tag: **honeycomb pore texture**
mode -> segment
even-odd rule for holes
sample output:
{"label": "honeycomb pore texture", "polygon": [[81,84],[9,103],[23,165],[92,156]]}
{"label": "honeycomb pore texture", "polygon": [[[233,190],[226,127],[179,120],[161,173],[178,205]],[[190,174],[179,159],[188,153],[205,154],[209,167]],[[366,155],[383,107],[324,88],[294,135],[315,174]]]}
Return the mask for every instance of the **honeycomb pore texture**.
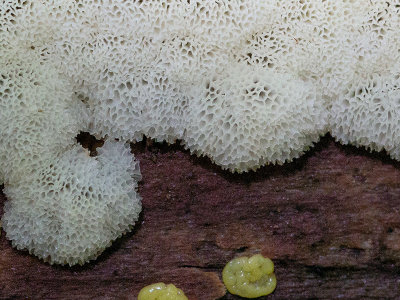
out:
{"label": "honeycomb pore texture", "polygon": [[[140,199],[136,192],[139,169],[124,142],[141,140],[144,135],[156,140],[172,142],[179,138],[191,152],[209,157],[224,169],[240,172],[252,170],[269,163],[281,164],[298,157],[329,131],[338,141],[377,150],[386,149],[394,159],[399,159],[399,117],[400,5],[394,0],[350,0],[194,1],[168,0],[140,1],[78,0],[5,0],[0,5],[0,183],[4,183],[7,202],[3,219],[7,236],[18,249],[25,249],[51,263],[80,264],[94,258],[116,238],[128,230],[137,219],[140,209]],[[76,142],[75,137],[82,130],[107,140],[97,157],[90,157]]]}

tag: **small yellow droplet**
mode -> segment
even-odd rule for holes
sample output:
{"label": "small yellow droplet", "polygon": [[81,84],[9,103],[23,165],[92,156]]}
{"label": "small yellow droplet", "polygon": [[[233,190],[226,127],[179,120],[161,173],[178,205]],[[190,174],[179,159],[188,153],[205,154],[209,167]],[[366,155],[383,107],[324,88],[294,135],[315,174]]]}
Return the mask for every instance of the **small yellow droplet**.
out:
{"label": "small yellow droplet", "polygon": [[225,285],[229,292],[236,295],[247,298],[255,298],[267,295],[273,292],[276,286],[276,278],[274,273],[274,266],[272,261],[268,258],[263,257],[260,253],[251,257],[239,257],[232,260],[224,267],[222,274],[222,278]]}
{"label": "small yellow droplet", "polygon": [[172,284],[166,284],[161,282],[146,286],[139,291],[138,300],[188,300],[183,291]]}

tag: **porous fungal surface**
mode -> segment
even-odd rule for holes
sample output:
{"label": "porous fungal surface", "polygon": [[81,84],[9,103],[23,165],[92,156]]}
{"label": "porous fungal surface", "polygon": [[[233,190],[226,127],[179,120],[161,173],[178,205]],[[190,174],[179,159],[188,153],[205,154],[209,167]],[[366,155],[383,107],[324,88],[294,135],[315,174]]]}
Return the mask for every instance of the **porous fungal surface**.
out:
{"label": "porous fungal surface", "polygon": [[[269,163],[281,164],[300,156],[328,131],[340,141],[375,150],[385,149],[394,159],[399,159],[400,99],[399,51],[400,7],[395,0],[338,0],[206,1],[4,0],[0,4],[0,183],[4,183],[8,200],[3,218],[3,225],[8,237],[18,249],[25,249],[50,263],[65,264],[82,264],[96,257],[115,239],[130,229],[140,213],[140,198],[135,189],[141,173],[125,142],[141,140],[144,135],[157,140],[172,142],[179,138],[193,153],[207,156],[224,169],[239,172],[252,170]],[[108,139],[97,157],[91,157],[76,142],[75,137],[81,130]]]}

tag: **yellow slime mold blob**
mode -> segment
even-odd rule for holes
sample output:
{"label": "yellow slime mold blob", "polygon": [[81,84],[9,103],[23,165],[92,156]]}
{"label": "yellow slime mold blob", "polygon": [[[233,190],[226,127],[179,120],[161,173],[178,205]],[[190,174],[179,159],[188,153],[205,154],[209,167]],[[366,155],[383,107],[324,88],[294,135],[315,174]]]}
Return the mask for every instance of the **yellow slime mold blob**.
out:
{"label": "yellow slime mold blob", "polygon": [[138,300],[188,300],[183,291],[172,284],[166,284],[161,282],[146,286],[139,291]]}
{"label": "yellow slime mold blob", "polygon": [[231,260],[224,268],[222,274],[222,278],[225,285],[229,292],[233,294],[248,298],[255,298],[267,295],[273,292],[276,286],[276,278],[274,272],[274,266],[272,261],[268,258],[263,257],[260,253],[251,257],[241,257]]}

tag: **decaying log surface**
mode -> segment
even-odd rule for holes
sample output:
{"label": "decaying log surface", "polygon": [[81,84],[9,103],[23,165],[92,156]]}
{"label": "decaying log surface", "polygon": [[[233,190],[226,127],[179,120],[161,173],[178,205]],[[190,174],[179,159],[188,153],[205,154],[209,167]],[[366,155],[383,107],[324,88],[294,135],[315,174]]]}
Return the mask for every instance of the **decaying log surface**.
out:
{"label": "decaying log surface", "polygon": [[[373,154],[348,146],[341,146],[326,136],[306,155],[292,163],[281,166],[267,166],[257,171],[239,175],[222,171],[207,159],[192,156],[181,147],[147,143],[133,145],[133,151],[140,162],[143,179],[140,185],[140,193],[143,198],[143,210],[140,221],[132,232],[117,241],[96,261],[81,267],[51,266],[24,252],[12,248],[3,231],[0,240],[0,299],[34,298],[41,299],[77,298],[82,299],[134,299],[142,286],[159,281],[170,282],[184,290],[189,299],[240,299],[225,292],[221,279],[222,268],[232,257],[261,253],[271,258],[275,264],[278,287],[267,299],[330,298],[400,298],[400,164],[381,154]],[[0,195],[0,215],[6,197]]]}

